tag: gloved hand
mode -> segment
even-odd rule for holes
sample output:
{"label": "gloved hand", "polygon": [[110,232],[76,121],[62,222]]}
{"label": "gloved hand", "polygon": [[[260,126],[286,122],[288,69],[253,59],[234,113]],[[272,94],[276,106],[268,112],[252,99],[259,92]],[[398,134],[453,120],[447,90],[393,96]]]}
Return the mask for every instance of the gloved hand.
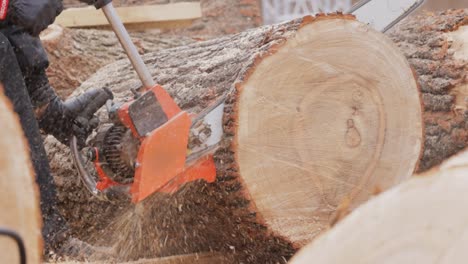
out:
{"label": "gloved hand", "polygon": [[92,131],[94,129],[98,126],[98,120],[94,113],[107,102],[106,101],[113,98],[112,92],[105,88],[103,89],[93,89],[86,92],[81,95],[64,102],[57,97],[50,101],[43,112],[38,115],[39,125],[44,132],[51,134],[64,144],[68,145],[71,137],[73,135],[77,137],[78,145],[81,148],[85,146],[86,139]]}
{"label": "gloved hand", "polygon": [[55,18],[63,11],[63,5],[61,0],[10,0],[9,3],[7,13],[7,21],[18,26],[22,27],[32,35],[37,36],[45,29],[54,22]]}

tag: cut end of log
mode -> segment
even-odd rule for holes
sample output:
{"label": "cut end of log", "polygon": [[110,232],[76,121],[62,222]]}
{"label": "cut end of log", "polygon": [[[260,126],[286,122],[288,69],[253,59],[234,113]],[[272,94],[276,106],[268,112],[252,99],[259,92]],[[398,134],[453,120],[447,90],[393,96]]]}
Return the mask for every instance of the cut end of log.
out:
{"label": "cut end of log", "polygon": [[[41,220],[39,205],[39,194],[31,164],[29,158],[29,151],[17,116],[14,112],[10,102],[3,93],[3,87],[0,82],[0,122],[2,126],[2,135],[0,138],[0,192],[0,228],[12,231],[20,235],[25,244],[28,263],[39,263],[42,255]],[[0,236],[0,251],[2,252],[1,263],[20,263],[18,247],[12,239],[5,236]]]}
{"label": "cut end of log", "polygon": [[316,19],[307,18],[296,34],[281,45],[264,54],[260,63],[252,69],[249,78],[238,86],[237,127],[235,150],[240,175],[251,198],[267,225],[275,232],[300,245],[306,243],[326,229],[335,216],[336,207],[346,199],[350,199],[352,208],[367,200],[377,188],[386,189],[409,177],[413,173],[420,154],[423,137],[422,133],[421,106],[417,85],[408,63],[393,44],[381,34],[347,16],[321,16]]}
{"label": "cut end of log", "polygon": [[468,205],[468,196],[466,191],[468,187],[468,150],[445,162],[439,167],[419,177],[414,177],[405,183],[386,192],[357,209],[346,219],[305,248],[292,259],[291,264],[321,263],[325,264],[358,263],[437,263],[445,264],[465,263],[468,256],[466,249],[468,241],[468,215],[465,210]]}

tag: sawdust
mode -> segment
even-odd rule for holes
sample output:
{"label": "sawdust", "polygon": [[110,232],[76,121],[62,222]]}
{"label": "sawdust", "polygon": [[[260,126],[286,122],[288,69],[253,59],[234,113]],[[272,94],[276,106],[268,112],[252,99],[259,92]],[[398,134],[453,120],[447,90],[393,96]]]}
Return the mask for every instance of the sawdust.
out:
{"label": "sawdust", "polygon": [[[88,240],[96,245],[112,247],[113,253],[104,255],[104,259],[120,262],[137,260],[143,258],[151,258],[203,252],[218,252],[224,254],[228,263],[286,263],[295,252],[294,248],[282,239],[269,234],[265,227],[255,222],[255,215],[245,214],[245,207],[248,202],[239,197],[234,199],[236,191],[227,192],[221,181],[214,184],[209,184],[202,182],[191,183],[171,197],[159,194],[154,195],[140,204],[131,206],[102,232],[93,236]],[[93,261],[103,260],[102,252],[98,252],[87,259]]]}

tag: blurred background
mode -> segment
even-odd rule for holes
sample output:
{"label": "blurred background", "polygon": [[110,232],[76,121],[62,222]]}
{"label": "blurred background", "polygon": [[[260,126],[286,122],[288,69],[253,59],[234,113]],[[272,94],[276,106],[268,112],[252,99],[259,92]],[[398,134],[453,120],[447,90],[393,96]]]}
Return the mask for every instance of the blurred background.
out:
{"label": "blurred background", "polygon": [[[352,5],[358,2],[358,0],[262,0],[261,4],[262,6],[262,10],[263,20],[265,24],[269,24],[281,22],[303,16],[309,14],[315,14],[321,12],[345,11],[350,9]],[[442,10],[446,10],[452,8],[468,8],[468,0],[426,0],[423,6],[415,14],[423,12],[429,12]]]}

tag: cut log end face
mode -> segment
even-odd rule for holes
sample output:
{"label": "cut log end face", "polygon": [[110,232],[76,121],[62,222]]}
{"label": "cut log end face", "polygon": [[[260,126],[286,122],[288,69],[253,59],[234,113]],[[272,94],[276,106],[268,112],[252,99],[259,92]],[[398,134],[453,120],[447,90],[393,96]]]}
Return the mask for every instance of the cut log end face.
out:
{"label": "cut log end face", "polygon": [[376,188],[387,188],[410,176],[414,170],[420,154],[422,138],[421,104],[415,78],[407,62],[394,45],[381,34],[358,22],[347,19],[319,19],[300,28],[294,37],[289,39],[273,54],[262,59],[249,78],[240,86],[237,105],[238,117],[235,150],[241,177],[251,198],[267,225],[279,234],[298,244],[304,244],[327,228],[335,213],[337,207],[344,199],[350,199],[352,208],[368,199]]}
{"label": "cut log end face", "polygon": [[338,264],[343,263],[438,263],[446,264],[465,263],[468,256],[466,249],[468,241],[468,215],[465,209],[468,205],[468,198],[466,190],[468,186],[468,150],[444,163],[439,167],[418,177],[414,177],[402,184],[384,193],[355,210],[351,215],[332,229],[303,249],[292,259],[291,264],[330,263]]}
{"label": "cut log end face", "polygon": [[[41,244],[41,232],[40,228],[41,222],[39,203],[38,191],[35,184],[34,175],[31,169],[28,149],[16,114],[14,114],[12,106],[3,93],[3,88],[0,83],[0,123],[2,126],[2,135],[0,141],[0,228],[15,232],[20,235],[25,244],[28,263],[39,263],[42,255]],[[0,236],[0,241],[1,263],[20,263],[19,258],[19,250],[17,245],[12,239],[5,236]]]}

